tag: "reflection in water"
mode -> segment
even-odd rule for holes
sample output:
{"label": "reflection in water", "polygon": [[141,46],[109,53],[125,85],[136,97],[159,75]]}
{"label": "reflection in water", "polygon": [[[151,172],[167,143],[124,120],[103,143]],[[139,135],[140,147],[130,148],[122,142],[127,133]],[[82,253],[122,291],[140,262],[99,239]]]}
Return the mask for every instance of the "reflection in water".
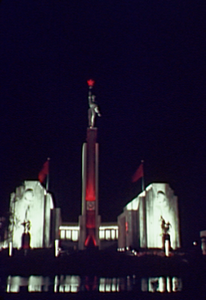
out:
{"label": "reflection in water", "polygon": [[28,292],[47,292],[48,290],[49,285],[53,284],[52,283],[51,279],[47,276],[37,276],[32,275],[28,277],[16,276],[8,276],[7,279],[7,284],[6,291],[9,293],[16,293],[20,292],[20,289],[24,288],[24,287],[28,289]]}
{"label": "reflection in water", "polygon": [[120,278],[100,278],[99,283],[99,291],[102,292],[119,292],[120,290]]}
{"label": "reflection in water", "polygon": [[182,280],[179,278],[175,277],[171,277],[167,276],[169,277],[158,277],[142,278],[141,281],[141,290],[144,292],[168,292],[168,293],[181,291],[182,289]]}
{"label": "reflection in water", "polygon": [[80,283],[80,278],[79,276],[61,275],[59,276],[55,276],[54,283],[54,292],[57,293],[55,292],[68,293],[66,292],[76,293],[79,291]]}
{"label": "reflection in water", "polygon": [[102,293],[110,293],[126,291],[139,290],[143,292],[153,292],[151,293],[159,292],[161,293],[166,292],[170,293],[175,292],[182,291],[182,282],[181,278],[173,277],[153,277],[137,279],[135,275],[123,277],[113,278],[99,277],[95,276],[91,277],[88,276],[82,277],[75,275],[57,275],[53,277],[32,275],[28,277],[16,276],[8,276],[6,282],[6,287],[2,285],[1,290],[4,290],[8,293],[18,293],[22,290],[30,292],[43,292],[66,293],[75,293],[87,291],[98,291]]}

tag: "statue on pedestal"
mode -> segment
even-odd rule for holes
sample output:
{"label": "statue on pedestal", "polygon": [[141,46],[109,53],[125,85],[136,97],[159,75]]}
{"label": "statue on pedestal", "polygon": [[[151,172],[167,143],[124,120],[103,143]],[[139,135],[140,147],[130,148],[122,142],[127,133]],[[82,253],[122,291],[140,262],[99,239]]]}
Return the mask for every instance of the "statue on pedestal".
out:
{"label": "statue on pedestal", "polygon": [[30,236],[30,231],[29,233],[31,225],[31,224],[30,220],[24,220],[24,221],[21,225],[25,226],[24,227],[24,231],[22,235],[22,247],[24,251],[24,255],[26,255],[28,251],[29,248],[30,250],[30,241],[31,237]]}
{"label": "statue on pedestal", "polygon": [[90,128],[94,128],[95,120],[96,113],[99,117],[101,116],[98,105],[97,104],[95,101],[95,95],[92,95],[92,94],[91,90],[94,84],[94,81],[90,79],[87,82],[89,86],[88,100],[89,107],[88,112],[88,124]]}

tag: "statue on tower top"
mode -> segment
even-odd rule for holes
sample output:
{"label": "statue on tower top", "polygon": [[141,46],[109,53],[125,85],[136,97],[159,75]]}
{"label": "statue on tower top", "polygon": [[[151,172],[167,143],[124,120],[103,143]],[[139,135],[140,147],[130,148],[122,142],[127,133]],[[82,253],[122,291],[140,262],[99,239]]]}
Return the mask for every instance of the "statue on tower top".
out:
{"label": "statue on tower top", "polygon": [[97,104],[95,101],[95,95],[93,95],[91,90],[92,90],[94,84],[94,80],[91,79],[87,81],[88,87],[89,85],[88,100],[89,107],[88,112],[88,124],[90,128],[94,128],[95,119],[96,113],[100,118],[101,116],[98,105]]}

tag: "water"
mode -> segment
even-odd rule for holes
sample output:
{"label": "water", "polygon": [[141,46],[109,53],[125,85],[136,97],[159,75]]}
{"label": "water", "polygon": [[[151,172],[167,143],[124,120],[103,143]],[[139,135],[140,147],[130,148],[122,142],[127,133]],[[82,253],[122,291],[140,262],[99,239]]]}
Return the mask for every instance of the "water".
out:
{"label": "water", "polygon": [[116,293],[136,291],[155,293],[165,293],[163,292],[172,293],[181,292],[183,288],[182,283],[182,279],[177,277],[160,277],[136,278],[136,275],[131,276],[110,278],[108,277],[87,276],[81,277],[77,275],[57,275],[53,277],[47,276],[33,275],[26,277],[14,275],[16,276],[9,275],[4,279],[1,278],[1,291],[8,293],[19,293],[24,292],[31,293],[35,292],[40,293],[77,293],[90,291],[95,291],[101,293]]}
{"label": "water", "polygon": [[6,296],[14,296],[10,299],[15,299],[16,295],[20,296],[23,299],[30,299],[30,296],[37,295],[43,299],[49,299],[55,295],[57,300],[59,296],[64,294],[70,296],[76,294],[86,299],[87,299],[88,293],[95,296],[96,300],[104,295],[111,296],[115,295],[115,299],[119,299],[124,295],[136,295],[136,300],[138,295],[167,293],[168,294],[181,293],[183,289],[183,285],[182,278],[166,276],[167,277],[151,277],[137,278],[136,275],[120,277],[105,277],[89,276],[67,275],[46,276],[34,275],[27,276],[9,275],[9,276],[1,278],[1,292]]}
{"label": "water", "polygon": [[148,256],[142,257],[140,261],[134,257],[121,256],[95,255],[78,254],[78,256],[61,257],[57,259],[53,258],[47,259],[49,255],[42,257],[37,255],[33,256],[17,256],[10,258],[2,256],[0,263],[0,299],[50,299],[95,299],[100,300],[113,299],[117,300],[128,299],[135,300],[152,299],[176,299],[206,299],[206,267],[205,260],[201,257],[195,259],[195,257],[188,260],[180,258],[165,258]]}

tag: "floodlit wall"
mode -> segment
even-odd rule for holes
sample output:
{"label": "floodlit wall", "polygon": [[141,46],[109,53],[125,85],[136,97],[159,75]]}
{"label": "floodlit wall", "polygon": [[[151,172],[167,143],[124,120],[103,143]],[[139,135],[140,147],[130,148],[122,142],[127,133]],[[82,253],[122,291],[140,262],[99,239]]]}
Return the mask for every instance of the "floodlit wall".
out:
{"label": "floodlit wall", "polygon": [[[101,247],[98,248],[102,250],[113,246],[117,249],[118,233],[118,227],[116,223],[102,223],[99,227],[99,237],[98,237],[101,242]],[[76,248],[77,244],[76,242],[78,242],[80,237],[80,226],[75,223],[73,224],[62,224],[59,228],[60,235],[61,245],[62,248],[71,247]]]}
{"label": "floodlit wall", "polygon": [[79,226],[77,225],[62,225],[59,227],[60,235],[60,239],[63,240],[70,240],[75,242],[78,241],[79,237]]}
{"label": "floodlit wall", "polygon": [[99,239],[102,240],[117,240],[118,238],[118,228],[117,224],[104,223],[100,225],[99,230]]}
{"label": "floodlit wall", "polygon": [[152,184],[146,193],[146,216],[147,238],[147,247],[152,248],[156,247],[161,248],[162,246],[162,237],[161,220],[161,216],[165,221],[165,222],[170,224],[169,235],[170,233],[171,247],[174,249],[180,247],[179,217],[178,208],[178,203],[177,198],[174,194],[173,190],[169,186],[168,184],[160,183]]}
{"label": "floodlit wall", "polygon": [[10,204],[10,215],[9,236],[9,240],[13,242],[13,247],[18,248],[22,248],[22,235],[24,231],[24,223],[30,221],[30,226],[29,231],[31,238],[30,245],[32,248],[36,248],[49,247],[50,243],[51,209],[53,209],[53,200],[51,194],[47,193],[44,187],[37,181],[25,181],[23,185],[19,187],[17,187],[15,193],[11,193]]}
{"label": "floodlit wall", "polygon": [[118,232],[119,230],[118,235],[118,248],[121,249],[125,248],[126,244],[126,221],[125,212],[122,213],[122,214],[118,216]]}
{"label": "floodlit wall", "polygon": [[180,232],[179,223],[178,200],[173,191],[167,183],[153,183],[147,187],[145,191],[140,194],[126,205],[122,214],[118,217],[119,235],[118,247],[123,248],[127,247],[131,248],[163,248],[163,243],[162,239],[163,235],[162,222],[164,220],[165,224],[169,224],[169,229],[168,233],[170,234],[171,246],[174,249],[180,247]]}

